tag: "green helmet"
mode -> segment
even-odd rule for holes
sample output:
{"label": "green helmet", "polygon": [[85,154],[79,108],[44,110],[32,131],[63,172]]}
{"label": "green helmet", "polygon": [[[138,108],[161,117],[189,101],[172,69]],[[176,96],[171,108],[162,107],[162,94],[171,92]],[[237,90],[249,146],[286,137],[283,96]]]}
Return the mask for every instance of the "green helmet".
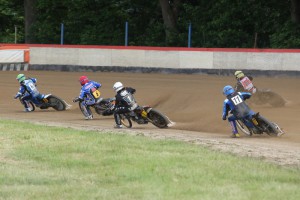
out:
{"label": "green helmet", "polygon": [[16,76],[18,77],[15,79],[17,79],[19,83],[23,82],[26,78],[24,74],[20,74]]}

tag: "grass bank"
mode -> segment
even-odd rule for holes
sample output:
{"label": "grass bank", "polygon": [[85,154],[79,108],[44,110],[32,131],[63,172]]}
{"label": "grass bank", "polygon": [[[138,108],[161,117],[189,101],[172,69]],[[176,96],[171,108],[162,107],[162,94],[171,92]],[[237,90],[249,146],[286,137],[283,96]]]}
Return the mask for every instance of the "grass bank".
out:
{"label": "grass bank", "polygon": [[125,200],[144,199],[181,200],[186,199],[190,200],[235,199],[241,200],[252,199],[292,200],[300,199],[300,169],[285,168],[250,158],[242,158],[227,154],[216,152],[200,146],[169,140],[153,140],[146,137],[88,131],[81,131],[63,128],[49,127],[4,120],[0,120],[0,199],[88,199]]}

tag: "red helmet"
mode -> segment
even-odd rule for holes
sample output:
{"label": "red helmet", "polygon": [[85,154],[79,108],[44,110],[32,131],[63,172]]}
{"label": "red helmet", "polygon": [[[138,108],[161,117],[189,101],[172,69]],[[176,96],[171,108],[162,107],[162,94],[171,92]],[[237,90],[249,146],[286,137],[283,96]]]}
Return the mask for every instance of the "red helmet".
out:
{"label": "red helmet", "polygon": [[80,84],[83,85],[84,85],[89,82],[88,77],[86,76],[81,76],[79,79]]}

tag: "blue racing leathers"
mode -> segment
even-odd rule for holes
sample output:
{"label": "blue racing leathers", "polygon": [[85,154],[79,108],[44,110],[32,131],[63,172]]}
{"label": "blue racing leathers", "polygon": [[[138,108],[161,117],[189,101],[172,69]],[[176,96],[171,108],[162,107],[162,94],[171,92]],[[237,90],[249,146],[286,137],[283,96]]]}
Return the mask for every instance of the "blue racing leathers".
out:
{"label": "blue racing leathers", "polygon": [[18,92],[15,97],[16,98],[22,96],[21,99],[22,102],[26,109],[28,107],[25,101],[31,99],[39,101],[44,98],[45,95],[38,92],[36,85],[37,79],[33,78],[29,78],[20,83],[20,87]]}
{"label": "blue racing leathers", "polygon": [[82,86],[79,97],[77,97],[72,101],[75,102],[80,101],[81,108],[84,110],[83,113],[86,119],[92,119],[92,113],[88,106],[90,106],[94,105],[98,101],[100,101],[100,91],[97,89],[101,87],[101,84],[97,82],[93,81],[90,81],[88,82]]}
{"label": "blue racing leathers", "polygon": [[89,82],[82,86],[79,97],[79,101],[83,101],[84,103],[83,105],[87,106],[95,104],[99,97],[100,97],[100,93],[97,89],[101,87],[101,84],[97,82],[93,81],[89,81]]}
{"label": "blue racing leathers", "polygon": [[228,120],[232,128],[233,133],[238,133],[235,120],[239,119],[244,120],[247,126],[252,127],[253,127],[253,125],[250,121],[251,121],[252,117],[255,113],[249,107],[245,102],[245,100],[251,97],[251,93],[245,92],[235,92],[231,94],[227,96],[228,97],[224,100],[222,118],[225,121],[229,111],[231,111],[232,115],[228,118]]}

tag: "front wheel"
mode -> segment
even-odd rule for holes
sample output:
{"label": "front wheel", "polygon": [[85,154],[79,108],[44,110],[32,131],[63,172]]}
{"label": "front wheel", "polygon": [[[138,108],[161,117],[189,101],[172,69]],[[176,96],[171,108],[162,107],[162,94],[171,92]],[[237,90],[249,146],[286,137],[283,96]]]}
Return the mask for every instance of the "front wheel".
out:
{"label": "front wheel", "polygon": [[33,102],[29,101],[30,102],[26,102],[28,106],[31,110],[32,111],[36,110],[35,109],[35,106]]}
{"label": "front wheel", "polygon": [[61,99],[53,95],[51,95],[51,96],[47,98],[49,103],[51,107],[58,111],[61,111],[66,110],[66,103]]}
{"label": "front wheel", "polygon": [[169,123],[169,122],[168,118],[158,111],[154,109],[151,109],[148,114],[147,117],[151,120],[150,122],[154,125],[159,128],[167,128]]}
{"label": "front wheel", "polygon": [[79,102],[79,107],[82,113],[82,114],[86,117],[92,116],[90,117],[93,118],[93,115],[91,110],[89,106],[86,107],[82,105],[82,102]]}
{"label": "front wheel", "polygon": [[240,120],[236,120],[237,127],[240,129],[238,130],[240,130],[247,136],[252,136],[252,131]]}
{"label": "front wheel", "polygon": [[[28,109],[29,107],[31,111],[34,111],[35,110],[35,106],[33,102],[31,101],[25,100],[25,104],[26,102]],[[20,97],[19,99],[21,103],[22,105],[23,103],[21,99]]]}
{"label": "front wheel", "polygon": [[128,128],[131,128],[132,126],[132,122],[130,118],[125,116],[124,114],[119,114],[120,118],[121,124]]}

